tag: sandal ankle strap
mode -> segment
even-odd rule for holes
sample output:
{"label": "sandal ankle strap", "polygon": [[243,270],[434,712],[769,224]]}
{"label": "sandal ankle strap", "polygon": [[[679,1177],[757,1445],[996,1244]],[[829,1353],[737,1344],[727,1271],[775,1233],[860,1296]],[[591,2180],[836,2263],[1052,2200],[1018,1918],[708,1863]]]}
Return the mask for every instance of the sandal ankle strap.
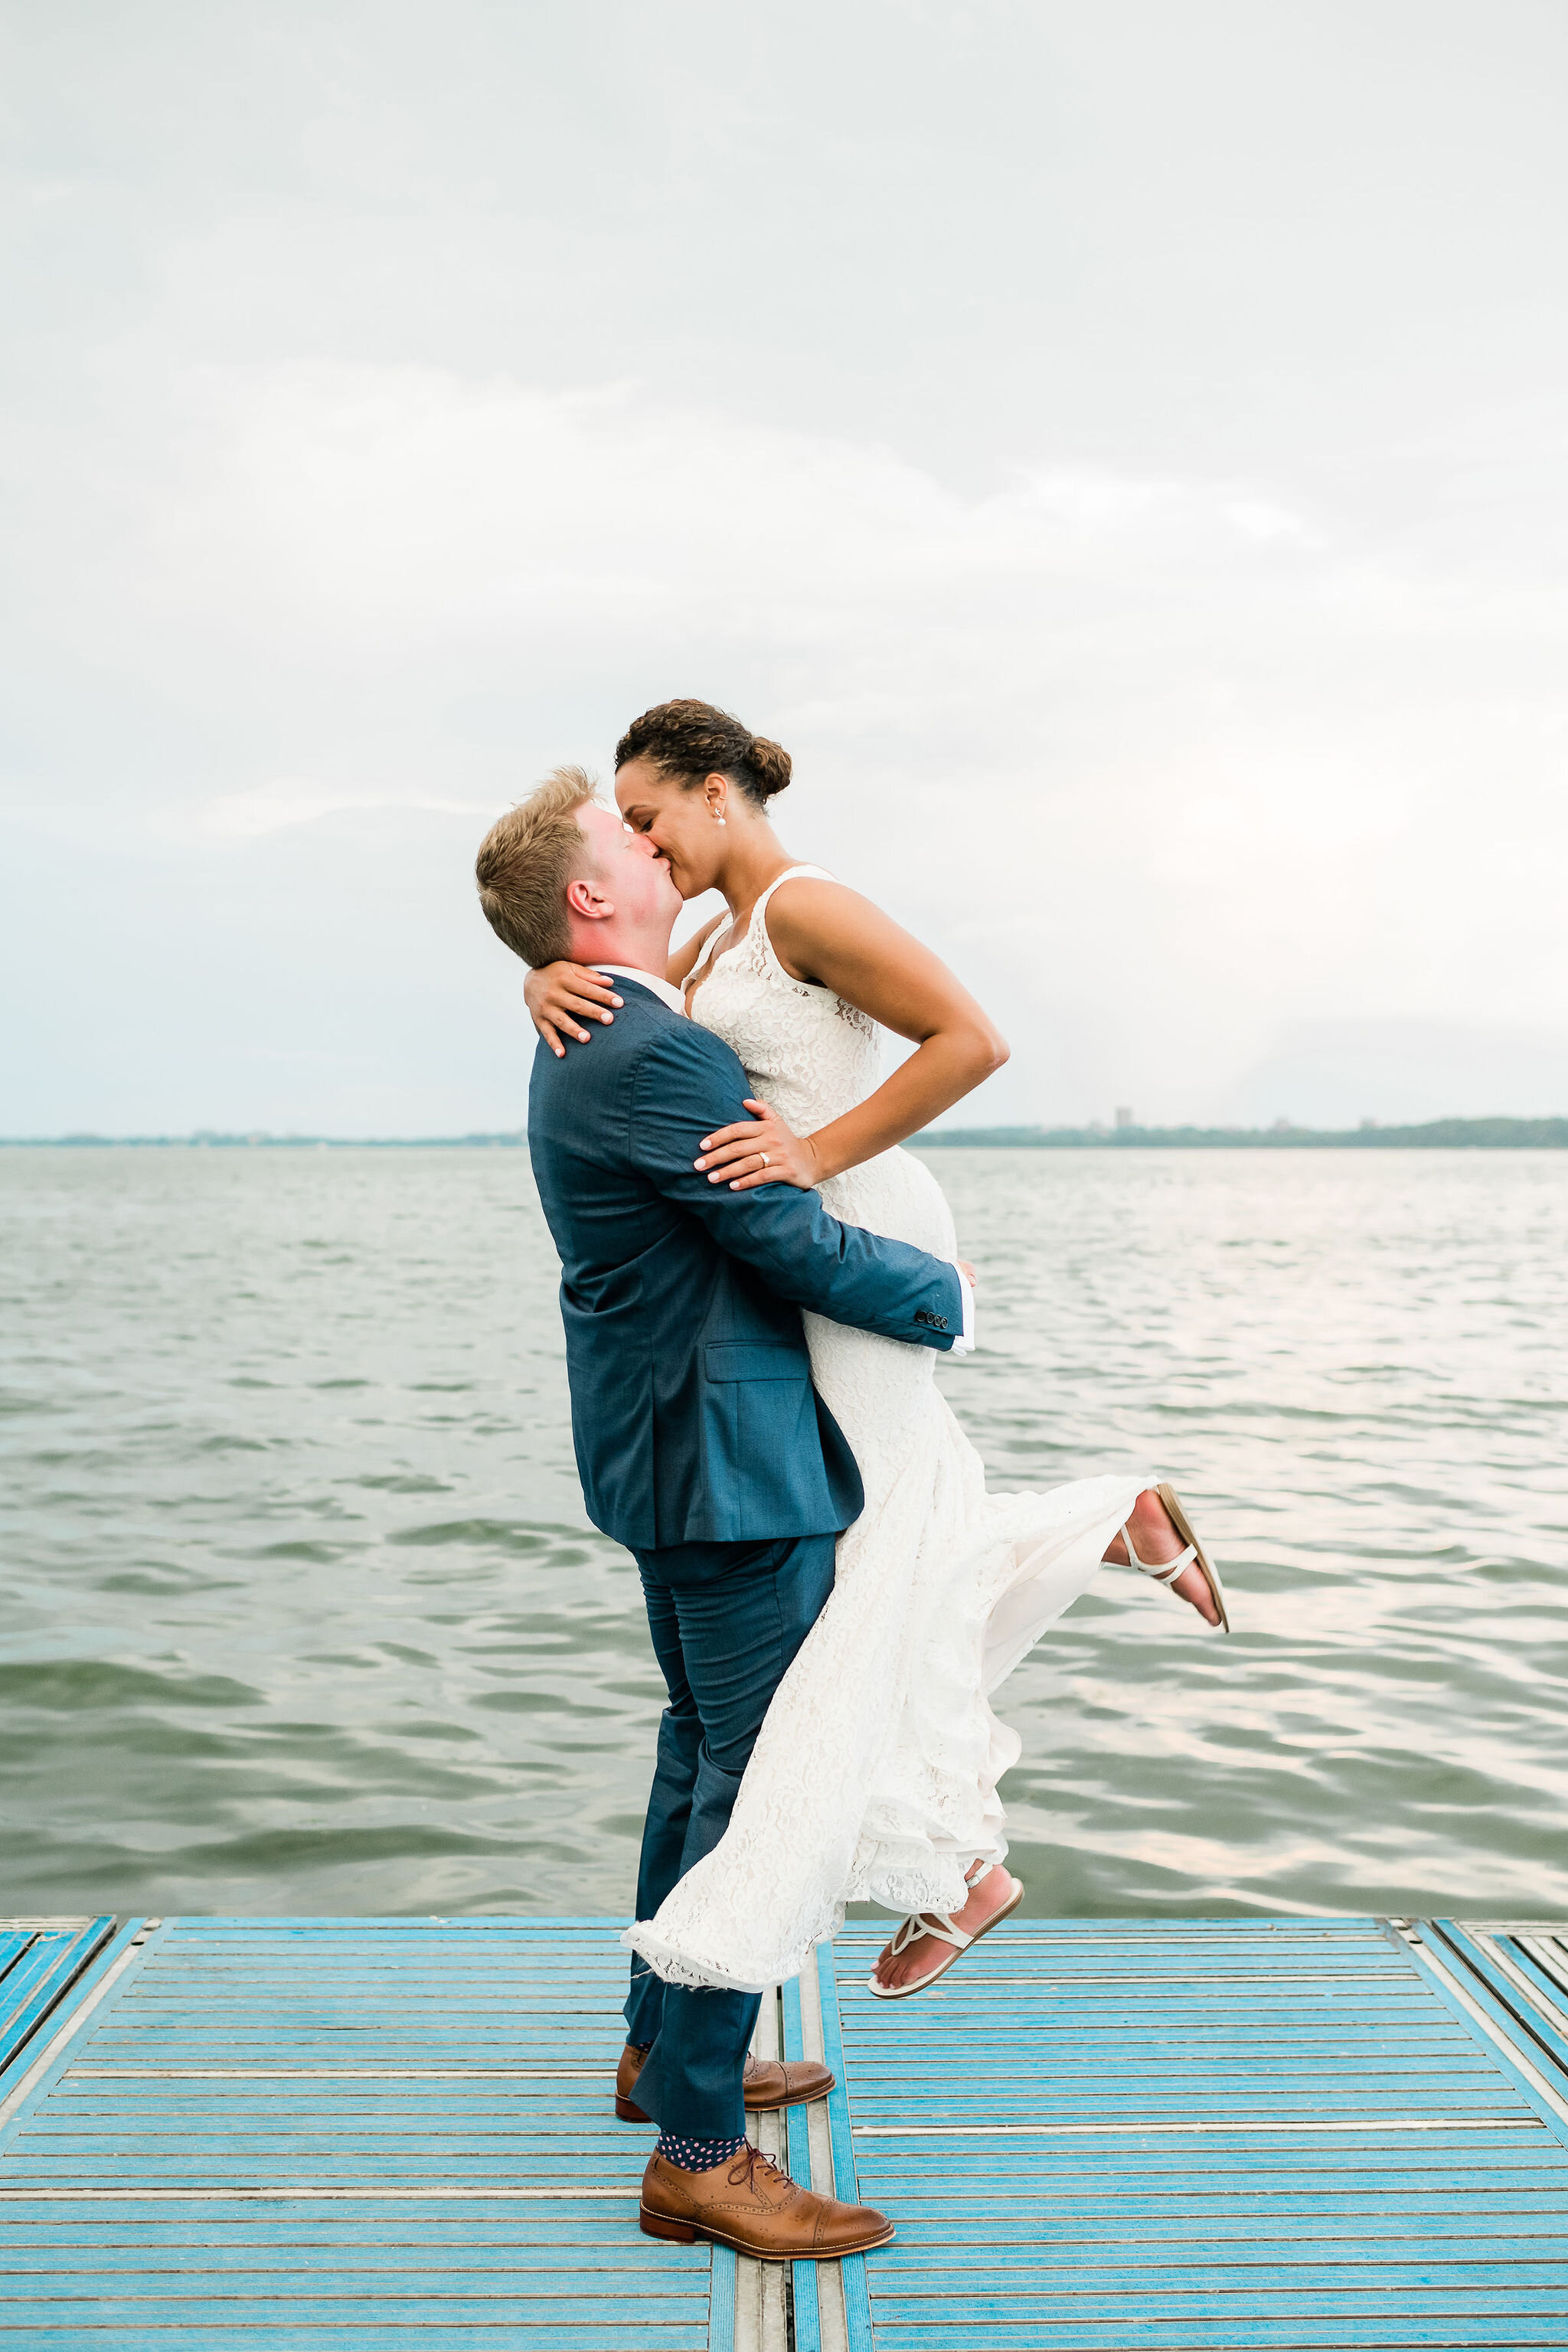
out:
{"label": "sandal ankle strap", "polygon": [[1163,1584],[1172,1583],[1197,1557],[1196,1543],[1189,1543],[1174,1560],[1160,1565],[1146,1563],[1141,1559],[1134,1547],[1128,1524],[1124,1523],[1120,1531],[1127,1549],[1130,1563],[1142,1574]]}

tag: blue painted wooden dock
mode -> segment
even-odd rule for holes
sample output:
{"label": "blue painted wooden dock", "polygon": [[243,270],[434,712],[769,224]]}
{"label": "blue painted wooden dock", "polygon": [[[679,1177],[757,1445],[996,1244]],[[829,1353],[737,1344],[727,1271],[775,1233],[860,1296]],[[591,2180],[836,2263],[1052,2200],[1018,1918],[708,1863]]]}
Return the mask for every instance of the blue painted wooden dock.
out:
{"label": "blue painted wooden dock", "polygon": [[58,1920],[0,1920],[0,2090],[7,2072],[19,2062],[22,2051],[47,2022],[114,1929],[115,1920],[106,1915],[94,1919]]}
{"label": "blue painted wooden dock", "polygon": [[1568,1928],[1339,1921],[1013,1921],[975,1950],[936,1992],[894,2007],[871,2001],[863,1981],[882,1930],[857,1926],[763,2011],[759,2047],[826,2055],[841,2080],[830,2103],[763,2124],[801,2179],[885,2205],[899,2224],[896,2243],[868,2259],[784,2271],[642,2238],[635,2201],[650,2133],[614,2122],[608,2084],[620,2044],[623,1956],[605,1920],[191,1919],[0,1926],[0,2339],[33,2349],[99,2343],[121,2352],[192,2352],[253,2344],[271,2352],[1075,2352],[1244,2347],[1568,2347]]}

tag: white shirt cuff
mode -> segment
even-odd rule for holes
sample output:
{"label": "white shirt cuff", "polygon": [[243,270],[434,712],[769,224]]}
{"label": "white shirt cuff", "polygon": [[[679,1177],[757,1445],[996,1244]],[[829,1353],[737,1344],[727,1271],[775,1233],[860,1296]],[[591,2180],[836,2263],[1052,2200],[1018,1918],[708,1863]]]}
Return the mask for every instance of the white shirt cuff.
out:
{"label": "white shirt cuff", "polygon": [[951,1261],[960,1282],[963,1306],[963,1335],[955,1337],[951,1353],[956,1355],[973,1352],[975,1345],[975,1309],[973,1286],[956,1261]]}

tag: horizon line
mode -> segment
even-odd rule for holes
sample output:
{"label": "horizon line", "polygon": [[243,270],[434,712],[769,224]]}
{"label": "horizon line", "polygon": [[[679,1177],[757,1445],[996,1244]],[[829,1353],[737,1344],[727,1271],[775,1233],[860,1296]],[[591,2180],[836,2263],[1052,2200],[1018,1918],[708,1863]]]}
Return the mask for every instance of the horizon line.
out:
{"label": "horizon line", "polygon": [[[1046,1127],[1040,1125],[927,1128],[909,1139],[912,1144],[942,1148],[1304,1148],[1332,1146],[1357,1148],[1568,1148],[1568,1117],[1531,1118],[1498,1116],[1383,1124],[1367,1118],[1350,1129],[1317,1129],[1280,1119],[1268,1127],[1103,1125]],[[264,1130],[194,1130],[184,1133],[112,1135],[80,1129],[51,1136],[0,1136],[0,1149],[527,1149],[526,1129],[448,1135],[334,1136]]]}

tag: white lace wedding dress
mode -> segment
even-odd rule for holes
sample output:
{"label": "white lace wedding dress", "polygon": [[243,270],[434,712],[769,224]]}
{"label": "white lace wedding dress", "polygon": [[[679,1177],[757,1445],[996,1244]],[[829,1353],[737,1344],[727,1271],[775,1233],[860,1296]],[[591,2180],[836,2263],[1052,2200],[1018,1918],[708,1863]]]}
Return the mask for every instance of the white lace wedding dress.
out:
{"label": "white lace wedding dress", "polygon": [[[1038,1493],[987,1494],[982,1464],[935,1384],[935,1352],[805,1315],[815,1383],[856,1454],[867,1496],[863,1513],[837,1541],[835,1591],[773,1699],[722,1842],[681,1879],[652,1920],[636,1923],[622,1939],[668,1981],[759,1990],[798,1973],[816,1943],[841,1927],[846,1901],[869,1898],[900,1912],[961,1909],[966,1865],[1006,1852],[997,1784],[1022,1745],[993,1712],[988,1696],[1051,1622],[1084,1591],[1149,1475],[1110,1475]],[[862,1101],[881,1082],[876,1024],[828,990],[793,980],[774,956],[765,918],[771,891],[790,877],[830,878],[813,866],[795,866],[757,900],[746,939],[713,961],[689,1002],[692,1015],[734,1047],[755,1090],[795,1132],[809,1134]],[[957,1250],[952,1216],[939,1184],[921,1160],[897,1148],[823,1183],[821,1196],[835,1216],[948,1257]]]}

